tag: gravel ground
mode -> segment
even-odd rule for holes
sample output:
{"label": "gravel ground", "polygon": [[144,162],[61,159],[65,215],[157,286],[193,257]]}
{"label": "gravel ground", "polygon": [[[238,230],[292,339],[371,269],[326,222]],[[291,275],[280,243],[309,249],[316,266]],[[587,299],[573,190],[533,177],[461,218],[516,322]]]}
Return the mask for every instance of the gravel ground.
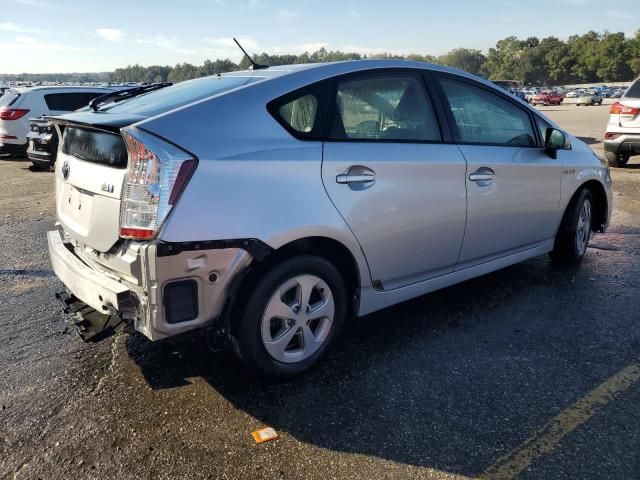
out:
{"label": "gravel ground", "polygon": [[[426,478],[501,477],[491,469],[509,452],[538,452],[525,464],[516,461],[521,478],[597,478],[634,479],[640,477],[640,382],[615,376],[640,359],[640,168],[636,159],[627,169],[614,169],[615,213],[609,233],[593,236],[588,254],[580,268],[557,267],[543,256],[355,321],[323,364],[302,378],[279,384],[266,384],[248,374],[228,353],[210,353],[197,334],[172,342],[151,343],[140,336],[119,335],[97,345],[84,345],[66,324],[52,296],[62,287],[51,272],[45,248],[45,232],[53,226],[52,174],[31,172],[26,162],[0,161],[0,403],[0,478],[277,478],[298,479]],[[557,107],[540,108],[599,150],[609,107]],[[281,438],[258,446],[249,433],[263,426],[274,426]],[[589,392],[605,383],[608,393],[585,407]],[[557,438],[555,418],[564,427]]]}

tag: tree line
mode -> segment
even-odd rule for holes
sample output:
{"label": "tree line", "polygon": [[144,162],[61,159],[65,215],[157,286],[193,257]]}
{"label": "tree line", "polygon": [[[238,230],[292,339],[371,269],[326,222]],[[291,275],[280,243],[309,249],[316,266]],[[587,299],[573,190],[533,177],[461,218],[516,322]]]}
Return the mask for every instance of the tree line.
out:
{"label": "tree line", "polygon": [[[630,81],[640,74],[640,29],[633,37],[627,38],[624,33],[597,32],[591,31],[582,35],[573,35],[565,41],[552,36],[541,39],[534,36],[523,39],[512,36],[499,41],[485,53],[476,49],[458,48],[439,56],[417,54],[399,55],[387,53],[365,55],[355,52],[332,51],[322,48],[313,52],[306,52],[299,55],[271,55],[267,53],[254,54],[253,58],[258,64],[275,65],[370,59],[403,59],[428,62],[454,67],[493,80],[518,80],[526,84],[543,85]],[[109,74],[109,81],[118,83],[125,82],[178,82],[199,77],[249,68],[250,63],[246,57],[237,64],[228,59],[207,60],[201,65],[182,63],[172,66],[161,66],[157,65],[146,67],[135,65],[119,68]],[[71,74],[83,76],[83,81],[104,81],[104,74]],[[37,74],[15,79],[36,81]],[[56,76],[42,75],[39,80],[47,80]],[[0,80],[11,80],[5,75],[0,75]]]}
{"label": "tree line", "polygon": [[[458,48],[440,56],[415,54],[403,55],[387,54],[363,55],[356,52],[330,51],[322,48],[314,52],[306,52],[299,55],[272,55],[264,53],[254,55],[254,60],[259,64],[274,65],[368,59],[404,59],[435,63],[461,69],[492,80],[507,79],[537,85],[630,81],[640,74],[640,30],[631,38],[626,38],[624,33],[599,33],[592,31],[582,35],[574,35],[564,41],[554,37],[539,38],[533,37],[522,39],[512,36],[501,40],[486,53],[476,49]],[[155,82],[160,81],[177,82],[193,78],[247,68],[251,63],[244,57],[238,65],[228,59],[211,61],[207,60],[203,65],[197,66],[185,63],[170,67],[142,67],[138,65],[117,69],[111,74],[111,80],[116,82],[133,81]]]}

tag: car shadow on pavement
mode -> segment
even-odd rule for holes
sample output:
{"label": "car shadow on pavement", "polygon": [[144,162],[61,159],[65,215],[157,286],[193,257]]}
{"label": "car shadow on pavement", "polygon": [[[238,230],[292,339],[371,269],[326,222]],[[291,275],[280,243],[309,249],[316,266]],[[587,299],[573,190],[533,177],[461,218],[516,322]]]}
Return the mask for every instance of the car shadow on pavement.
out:
{"label": "car shadow on pavement", "polygon": [[245,370],[229,353],[209,353],[204,341],[196,336],[186,337],[175,343],[151,343],[139,335],[127,338],[126,349],[153,390],[173,388],[190,383],[189,378],[200,377],[238,409],[296,440],[339,452],[356,453],[471,476],[481,474],[494,460],[515,448],[561,410],[598,384],[607,367],[593,373],[583,364],[597,356],[589,320],[569,302],[578,292],[599,301],[599,286],[586,278],[585,268],[556,267],[543,256],[353,321],[339,342],[319,366],[299,378],[281,383],[264,382]]}

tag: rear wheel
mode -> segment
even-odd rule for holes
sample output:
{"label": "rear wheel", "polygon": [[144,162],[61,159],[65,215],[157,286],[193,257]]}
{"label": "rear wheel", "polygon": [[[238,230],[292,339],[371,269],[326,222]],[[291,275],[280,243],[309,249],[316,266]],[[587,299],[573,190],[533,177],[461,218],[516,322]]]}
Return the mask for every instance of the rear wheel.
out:
{"label": "rear wheel", "polygon": [[283,261],[260,279],[239,315],[239,323],[234,330],[232,338],[237,354],[249,367],[270,378],[281,379],[298,375],[317,363],[341,331],[347,313],[348,297],[346,286],[338,270],[329,262],[321,257],[305,255]]}
{"label": "rear wheel", "polygon": [[572,200],[566,210],[560,227],[555,239],[554,246],[551,256],[557,262],[568,264],[579,264],[586,252],[591,233],[593,202],[593,198],[590,190],[585,188]]}
{"label": "rear wheel", "polygon": [[619,154],[614,152],[605,151],[605,157],[609,166],[616,167],[624,167],[629,160],[630,156],[626,155]]}

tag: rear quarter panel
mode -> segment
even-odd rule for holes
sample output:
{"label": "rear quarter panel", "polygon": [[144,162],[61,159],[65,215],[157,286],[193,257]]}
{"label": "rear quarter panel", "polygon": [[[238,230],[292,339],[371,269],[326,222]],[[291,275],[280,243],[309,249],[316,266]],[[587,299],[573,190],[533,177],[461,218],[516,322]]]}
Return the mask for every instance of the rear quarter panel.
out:
{"label": "rear quarter panel", "polygon": [[297,239],[318,236],[330,238],[338,241],[348,248],[358,263],[362,284],[371,284],[371,279],[365,258],[354,236],[331,202],[324,188],[321,177],[322,141],[298,141],[274,120],[266,109],[266,102],[278,96],[260,88],[253,88],[241,95],[227,94],[212,100],[201,102],[139,124],[140,128],[147,129],[170,140],[195,155],[200,160],[197,169],[161,231],[160,239],[170,242],[256,238],[277,249]]}

